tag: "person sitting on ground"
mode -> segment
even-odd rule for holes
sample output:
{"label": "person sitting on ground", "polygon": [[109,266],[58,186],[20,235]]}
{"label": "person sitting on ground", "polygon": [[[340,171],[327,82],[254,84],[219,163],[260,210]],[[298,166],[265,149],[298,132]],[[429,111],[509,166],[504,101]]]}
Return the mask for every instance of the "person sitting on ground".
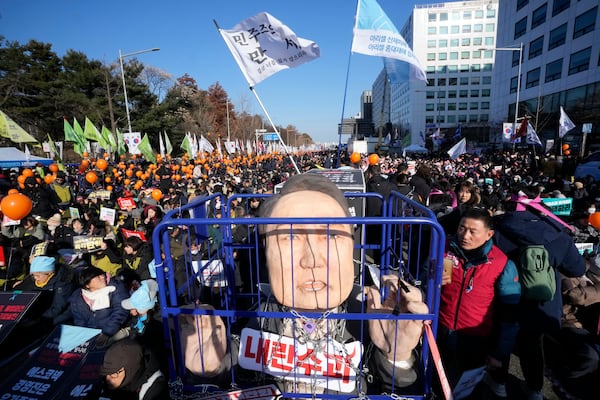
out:
{"label": "person sitting on ground", "polygon": [[29,327],[34,326],[47,334],[55,325],[66,323],[71,320],[71,316],[69,298],[74,290],[72,273],[68,267],[57,264],[54,257],[44,256],[39,255],[33,258],[30,267],[30,274],[22,281],[16,283],[13,288],[14,290],[39,292],[40,291],[49,295],[46,298],[42,297],[44,303],[46,308],[40,316],[34,323],[30,321]]}
{"label": "person sitting on ground", "polygon": [[117,272],[122,266],[122,259],[118,248],[113,240],[105,238],[100,245],[100,250],[90,255],[90,264],[99,268],[108,273],[112,276],[116,276]]}
{"label": "person sitting on ground", "polygon": [[90,328],[100,329],[103,331],[96,340],[96,344],[101,347],[129,336],[128,323],[129,312],[121,307],[121,302],[129,296],[126,288],[119,280],[113,279],[104,271],[96,267],[90,266],[82,269],[79,274],[78,281],[80,288],[75,291],[70,298],[72,316],[75,325]]}
{"label": "person sitting on ground", "polygon": [[129,337],[136,340],[146,348],[151,349],[157,356],[161,362],[161,365],[167,365],[167,356],[164,347],[164,339],[162,322],[160,312],[157,304],[158,284],[154,279],[149,279],[141,282],[140,286],[132,293],[130,297],[122,301],[121,304],[124,309],[128,310],[131,316],[130,332]]}
{"label": "person sitting on ground", "polygon": [[132,282],[136,280],[139,284],[140,281],[152,278],[148,266],[153,259],[153,253],[151,245],[136,236],[132,236],[125,239],[123,247],[124,253],[122,267],[117,274],[123,277],[124,282],[126,283],[127,287],[131,288]]}
{"label": "person sitting on ground", "polygon": [[[394,319],[359,321],[326,318],[329,313],[361,312],[400,313],[427,313],[428,309],[418,288],[406,284],[396,276],[383,276],[381,284],[389,293],[382,302],[380,291],[374,287],[362,288],[354,285],[353,228],[351,223],[329,224],[303,224],[269,224],[258,227],[264,243],[270,287],[263,294],[260,312],[290,312],[296,318],[252,318],[242,331],[228,339],[223,319],[213,315],[182,315],[181,336],[184,347],[184,359],[187,369],[202,380],[228,387],[231,381],[231,369],[235,369],[238,384],[254,386],[263,382],[276,384],[281,391],[312,394],[338,392],[355,393],[359,390],[374,392],[400,392],[414,390],[419,386],[418,346],[423,328],[423,320]],[[319,174],[307,173],[290,177],[279,193],[269,198],[261,207],[261,216],[273,218],[307,217],[312,218],[344,218],[350,216],[347,200],[334,183]],[[287,374],[273,365],[283,360],[277,359],[255,364],[247,346],[255,340],[272,340],[290,347],[315,352],[305,368],[291,368]],[[335,353],[342,352],[346,372],[337,378],[309,366],[317,362],[326,362],[324,350],[330,346]],[[321,317],[312,319],[304,316],[305,312],[320,313]],[[365,374],[358,369],[359,365],[369,365],[369,373]],[[212,309],[207,305],[194,305],[195,308]]]}

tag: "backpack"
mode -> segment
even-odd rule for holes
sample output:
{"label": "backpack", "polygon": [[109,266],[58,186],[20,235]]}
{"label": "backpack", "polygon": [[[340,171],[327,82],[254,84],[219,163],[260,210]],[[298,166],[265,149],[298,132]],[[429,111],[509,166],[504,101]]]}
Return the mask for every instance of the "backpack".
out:
{"label": "backpack", "polygon": [[552,299],[556,291],[556,281],[554,269],[550,264],[549,254],[543,245],[529,245],[522,250],[519,256],[519,262],[520,278],[522,286],[522,297],[526,299],[540,301],[548,301]]}

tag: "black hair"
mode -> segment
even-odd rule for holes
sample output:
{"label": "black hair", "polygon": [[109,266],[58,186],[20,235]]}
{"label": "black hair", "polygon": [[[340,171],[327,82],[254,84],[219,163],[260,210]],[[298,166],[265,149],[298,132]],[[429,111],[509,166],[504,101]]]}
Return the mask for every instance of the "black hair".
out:
{"label": "black hair", "polygon": [[124,247],[129,246],[135,251],[137,251],[141,248],[144,243],[139,237],[135,236],[131,236],[131,237],[126,238],[124,242]]}
{"label": "black hair", "polygon": [[485,208],[481,207],[472,207],[465,210],[461,217],[461,220],[468,218],[468,219],[472,219],[482,221],[485,227],[491,230],[495,229],[493,228],[493,220],[491,216],[489,211]]}
{"label": "black hair", "polygon": [[81,270],[78,276],[78,283],[80,287],[85,288],[89,284],[91,280],[97,276],[103,275],[106,273],[102,269],[92,266],[87,266]]}

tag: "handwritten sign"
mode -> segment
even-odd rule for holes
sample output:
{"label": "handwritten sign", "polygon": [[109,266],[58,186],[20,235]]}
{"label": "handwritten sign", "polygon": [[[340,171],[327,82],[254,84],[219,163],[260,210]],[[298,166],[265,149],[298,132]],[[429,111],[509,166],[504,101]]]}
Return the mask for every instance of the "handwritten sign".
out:
{"label": "handwritten sign", "polygon": [[15,291],[13,292],[0,292],[0,343],[2,343],[21,319],[41,293],[37,292],[23,292]]}

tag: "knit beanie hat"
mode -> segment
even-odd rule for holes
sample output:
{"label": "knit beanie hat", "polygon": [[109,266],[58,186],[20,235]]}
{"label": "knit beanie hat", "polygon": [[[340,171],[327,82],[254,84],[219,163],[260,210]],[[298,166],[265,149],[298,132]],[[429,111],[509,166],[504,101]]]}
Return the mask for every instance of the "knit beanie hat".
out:
{"label": "knit beanie hat", "polygon": [[121,302],[122,307],[128,310],[135,309],[142,314],[153,308],[157,301],[157,295],[158,285],[156,281],[150,279],[142,281],[140,287],[131,294],[130,298],[126,299]]}
{"label": "knit beanie hat", "polygon": [[30,273],[34,273],[53,272],[55,271],[55,260],[53,257],[43,256],[37,256],[32,260],[30,268]]}

